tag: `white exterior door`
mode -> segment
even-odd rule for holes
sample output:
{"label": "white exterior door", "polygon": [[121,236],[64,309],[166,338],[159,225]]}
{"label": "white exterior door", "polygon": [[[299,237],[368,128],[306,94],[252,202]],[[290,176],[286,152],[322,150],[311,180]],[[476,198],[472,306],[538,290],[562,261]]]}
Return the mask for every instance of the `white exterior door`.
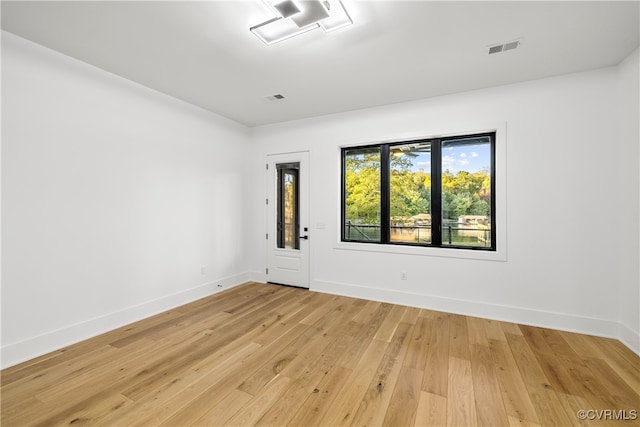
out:
{"label": "white exterior door", "polygon": [[309,288],[309,241],[311,237],[309,231],[309,193],[308,152],[267,155],[267,232],[266,236],[267,244],[267,282]]}

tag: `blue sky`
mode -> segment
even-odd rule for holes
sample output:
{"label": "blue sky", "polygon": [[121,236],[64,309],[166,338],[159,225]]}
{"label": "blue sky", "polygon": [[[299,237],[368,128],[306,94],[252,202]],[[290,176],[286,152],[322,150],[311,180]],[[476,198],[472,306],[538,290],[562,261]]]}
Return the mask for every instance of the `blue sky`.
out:
{"label": "blue sky", "polygon": [[[481,144],[477,145],[465,145],[444,147],[442,151],[443,158],[442,163],[443,170],[448,170],[454,174],[462,170],[473,173],[483,170],[488,170],[490,166],[490,148],[489,144]],[[431,167],[430,158],[430,154],[424,153],[416,157],[411,159],[414,171],[418,171],[422,170],[429,173]]]}

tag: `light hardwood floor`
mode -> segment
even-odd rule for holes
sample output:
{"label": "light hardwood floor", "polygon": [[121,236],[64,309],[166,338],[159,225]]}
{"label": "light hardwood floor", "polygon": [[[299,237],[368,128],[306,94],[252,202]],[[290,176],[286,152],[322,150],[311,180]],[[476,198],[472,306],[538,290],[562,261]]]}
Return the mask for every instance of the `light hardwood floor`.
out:
{"label": "light hardwood floor", "polygon": [[[288,287],[248,283],[7,369],[1,372],[2,426],[50,426],[54,425],[153,426],[204,425],[227,426],[338,426],[342,425],[431,426],[638,426],[640,421],[614,419],[631,418],[640,410],[640,359],[618,341],[371,301],[323,294]],[[579,410],[588,411],[588,420],[579,420]]]}

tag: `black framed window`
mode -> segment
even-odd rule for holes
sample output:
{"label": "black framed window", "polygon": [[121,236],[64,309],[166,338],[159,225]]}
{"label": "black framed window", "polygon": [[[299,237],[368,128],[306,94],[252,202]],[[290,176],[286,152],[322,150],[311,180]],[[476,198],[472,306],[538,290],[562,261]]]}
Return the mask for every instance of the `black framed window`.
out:
{"label": "black framed window", "polygon": [[342,148],[342,241],[487,250],[496,251],[495,200],[495,132],[443,138],[434,138],[366,146]]}

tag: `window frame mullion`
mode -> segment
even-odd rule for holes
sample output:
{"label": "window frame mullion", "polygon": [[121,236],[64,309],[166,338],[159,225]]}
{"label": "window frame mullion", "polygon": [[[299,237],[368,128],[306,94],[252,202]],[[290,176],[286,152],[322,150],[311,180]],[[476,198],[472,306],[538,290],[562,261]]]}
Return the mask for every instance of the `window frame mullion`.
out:
{"label": "window frame mullion", "polygon": [[442,247],[442,141],[440,138],[431,140],[431,246]]}
{"label": "window frame mullion", "polygon": [[390,151],[389,144],[382,144],[380,147],[380,209],[380,243],[390,243],[390,189],[391,185],[390,180]]}

